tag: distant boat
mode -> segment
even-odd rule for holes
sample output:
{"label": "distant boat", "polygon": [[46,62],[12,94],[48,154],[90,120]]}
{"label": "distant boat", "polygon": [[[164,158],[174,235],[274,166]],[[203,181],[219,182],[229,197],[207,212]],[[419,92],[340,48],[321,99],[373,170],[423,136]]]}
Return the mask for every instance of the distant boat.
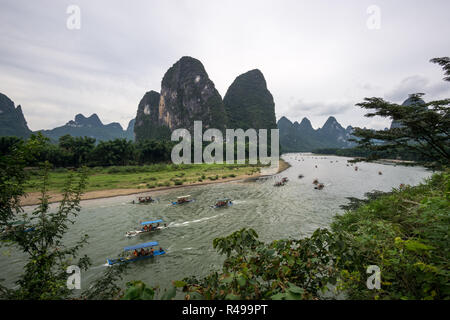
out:
{"label": "distant boat", "polygon": [[[148,197],[138,197],[138,203],[141,204],[145,204],[154,202],[157,201],[150,196],[146,196]],[[134,201],[133,202],[134,204]]]}
{"label": "distant boat", "polygon": [[149,243],[145,243],[127,247],[123,248],[125,252],[132,251],[136,254],[137,252],[137,255],[124,258],[112,259],[107,259],[107,264],[111,266],[111,265],[120,264],[136,261],[154,257],[157,256],[165,254],[166,252],[160,248],[159,250],[149,251],[144,251],[147,253],[144,255],[139,255],[139,253],[137,250],[155,246],[158,246],[158,242],[147,242]]}
{"label": "distant boat", "polygon": [[175,201],[170,204],[175,205],[183,204],[195,201],[195,200],[190,198],[191,196],[189,195],[185,195],[187,196],[183,196],[177,197],[177,201]]}
{"label": "distant boat", "polygon": [[315,188],[315,189],[320,190],[322,190],[324,188],[324,184],[323,183],[319,183]]}
{"label": "distant boat", "polygon": [[210,207],[214,208],[218,208],[227,207],[233,205],[231,199],[227,198],[223,199],[219,199],[217,200],[215,205]]}
{"label": "distant boat", "polygon": [[276,187],[283,186],[288,182],[288,178],[287,177],[283,177],[285,178],[282,178],[282,180],[275,183],[274,186]]}

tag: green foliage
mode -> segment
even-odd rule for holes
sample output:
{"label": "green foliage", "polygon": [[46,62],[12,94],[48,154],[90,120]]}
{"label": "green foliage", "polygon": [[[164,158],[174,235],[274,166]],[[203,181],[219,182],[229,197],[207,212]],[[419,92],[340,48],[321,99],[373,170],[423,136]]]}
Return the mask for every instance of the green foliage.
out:
{"label": "green foliage", "polygon": [[[24,272],[17,282],[18,289],[8,289],[2,286],[0,291],[5,299],[60,299],[68,296],[70,292],[66,285],[67,278],[66,267],[73,264],[79,250],[87,241],[87,235],[84,235],[73,247],[67,247],[63,244],[62,239],[70,224],[74,223],[73,219],[80,210],[79,201],[86,182],[86,174],[82,173],[77,177],[70,175],[63,190],[63,199],[60,204],[57,212],[50,212],[48,201],[49,197],[46,192],[46,187],[48,180],[48,163],[42,170],[41,202],[31,214],[22,213],[19,218],[26,223],[19,230],[11,227],[16,217],[9,217],[1,222],[1,227],[8,231],[4,234],[3,241],[16,246],[28,256],[28,260],[24,268]],[[76,262],[80,269],[86,270],[91,262],[85,255]],[[27,232],[24,230],[32,230]]]}
{"label": "green foliage", "polygon": [[[392,153],[400,149],[409,151],[419,154],[424,158],[430,162],[432,166],[446,166],[450,161],[450,115],[449,111],[450,99],[445,99],[424,103],[421,99],[422,93],[410,94],[410,105],[399,105],[385,101],[381,98],[372,97],[364,99],[365,101],[356,105],[371,111],[364,116],[369,117],[379,116],[391,118],[398,125],[388,130],[374,130],[355,128],[353,135],[357,138],[352,140],[357,142],[360,148],[372,151],[370,158],[380,158],[379,153],[387,150]],[[449,71],[449,58],[438,58],[430,60],[441,65],[447,76]],[[448,76],[444,80],[449,80]]]}
{"label": "green foliage", "polygon": [[175,298],[176,294],[176,288],[182,286],[183,284],[180,285],[180,281],[174,282],[174,285],[167,290],[166,290],[161,294],[159,294],[159,288],[151,288],[141,281],[133,281],[127,283],[127,287],[125,292],[123,296],[122,295],[122,300],[152,300],[156,299],[165,300],[171,300]]}
{"label": "green foliage", "polygon": [[88,158],[90,154],[94,149],[96,140],[94,138],[84,137],[73,137],[69,135],[64,135],[59,138],[59,147],[63,150],[67,152],[71,155],[71,161],[74,166],[78,167],[83,164],[86,164]]}
{"label": "green foliage", "polygon": [[445,81],[450,81],[450,58],[448,57],[442,57],[438,58],[434,58],[430,60],[430,62],[438,64],[442,67],[445,73],[443,73],[447,76],[445,77],[444,78]]}
{"label": "green foliage", "polygon": [[[328,246],[332,235],[326,230],[317,230],[311,238],[299,240],[283,240],[275,241],[269,244],[265,244],[257,240],[258,236],[253,229],[243,229],[227,237],[215,239],[213,245],[219,253],[226,255],[222,273],[214,272],[203,279],[189,278],[183,280],[186,284],[183,289],[187,296],[198,295],[205,299],[272,299],[304,299],[317,297],[318,293],[324,288],[328,281],[332,281],[333,269],[329,267],[330,260],[328,252]],[[295,283],[302,283],[302,289],[298,288]]]}
{"label": "green foliage", "polygon": [[390,159],[411,161],[423,163],[430,160],[430,158],[419,153],[403,147],[398,147],[394,150],[390,149],[373,151],[373,150],[362,147],[356,147],[352,148],[344,148],[340,149],[336,148],[330,148],[316,149],[312,152],[316,154],[331,155],[335,155],[345,157],[363,157],[367,161],[375,160],[380,159]]}
{"label": "green foliage", "polygon": [[30,153],[23,141],[16,141],[11,144],[12,140],[10,140],[6,144],[4,139],[3,141],[5,146],[2,150],[8,150],[8,152],[0,157],[0,224],[1,230],[4,230],[17,214],[21,214],[22,210],[20,203],[20,199],[25,193],[24,188],[24,184],[28,177],[24,169],[26,164],[26,159]]}
{"label": "green foliage", "polygon": [[[50,300],[69,298],[72,293],[67,287],[67,276],[66,270],[69,265],[76,265],[82,270],[87,270],[90,264],[90,259],[86,256],[78,257],[79,251],[87,242],[88,235],[84,235],[73,246],[66,246],[63,240],[65,234],[80,210],[80,201],[82,193],[86,186],[87,170],[83,168],[79,173],[69,172],[62,191],[63,197],[56,211],[50,210],[48,192],[50,163],[46,162],[40,165],[41,169],[38,173],[41,193],[40,202],[36,208],[30,213],[23,212],[20,202],[20,197],[24,195],[24,184],[28,178],[24,169],[27,162],[37,162],[48,141],[40,134],[31,137],[25,144],[21,141],[11,144],[7,154],[0,158],[0,219],[1,245],[10,246],[22,252],[27,258],[24,269],[13,289],[0,285],[0,299],[15,299]],[[113,282],[119,276],[117,267],[114,272],[110,271],[96,282],[92,288],[85,293],[84,298],[109,298],[118,293],[120,289]]]}
{"label": "green foliage", "polygon": [[95,148],[90,156],[91,165],[103,166],[120,165],[124,166],[129,164],[134,158],[134,154],[135,150],[133,142],[125,139],[117,139],[110,141],[101,141]]}
{"label": "green foliage", "polygon": [[[406,187],[399,190],[394,190],[392,194],[381,197],[355,210],[338,217],[332,226],[333,230],[342,234],[344,242],[353,249],[355,256],[359,256],[361,263],[355,263],[351,260],[341,259],[340,264],[342,274],[341,287],[346,290],[350,298],[357,299],[448,299],[450,295],[448,283],[449,273],[448,269],[450,256],[448,230],[450,222],[450,200],[449,196],[450,186],[450,175],[448,171],[435,176],[425,184],[415,187]],[[369,291],[365,285],[365,267],[371,264],[378,265],[381,269],[382,283],[380,291]]]}
{"label": "green foliage", "polygon": [[155,290],[152,288],[147,287],[143,282],[139,281],[135,281],[127,283],[127,288],[124,295],[122,299],[125,300],[153,300],[153,299],[155,295]]}
{"label": "green foliage", "polygon": [[183,185],[183,181],[178,179],[175,179],[174,181],[174,185]]}

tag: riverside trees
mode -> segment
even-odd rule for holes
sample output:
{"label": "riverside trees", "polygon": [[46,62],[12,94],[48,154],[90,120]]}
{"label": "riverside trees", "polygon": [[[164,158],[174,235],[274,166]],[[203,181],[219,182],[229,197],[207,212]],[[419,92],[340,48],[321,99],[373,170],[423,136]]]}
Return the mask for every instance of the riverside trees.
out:
{"label": "riverside trees", "polygon": [[[68,275],[66,271],[68,266],[75,265],[82,270],[87,270],[90,264],[88,256],[78,257],[79,251],[87,242],[88,236],[84,234],[73,246],[67,246],[64,241],[64,236],[80,210],[80,199],[86,185],[87,174],[83,169],[77,174],[71,173],[66,181],[63,190],[63,199],[56,210],[50,210],[47,191],[49,163],[38,163],[41,167],[41,196],[39,205],[30,213],[25,212],[20,203],[20,197],[24,195],[24,185],[28,178],[25,168],[26,164],[36,162],[46,144],[39,135],[24,142],[19,140],[9,144],[8,152],[0,157],[0,226],[1,236],[0,245],[9,247],[14,250],[20,251],[27,257],[25,262],[24,271],[19,277],[14,288],[0,284],[0,299],[29,299],[33,300],[48,299],[61,299],[70,297],[72,293],[67,284]],[[109,270],[91,287],[81,293],[83,298],[95,298],[109,296],[115,296],[120,292],[120,288],[114,284],[119,277],[124,268],[114,268],[114,270]]]}
{"label": "riverside trees", "polygon": [[[381,153],[387,150],[393,152],[400,150],[404,150],[419,154],[434,166],[441,167],[450,164],[450,99],[437,100],[425,103],[420,99],[424,93],[416,93],[409,95],[413,105],[408,106],[404,106],[389,102],[377,97],[365,98],[365,101],[357,104],[358,106],[371,111],[364,116],[369,117],[373,117],[378,116],[391,118],[401,125],[387,130],[374,130],[355,128],[353,135],[357,137],[354,141],[358,143],[360,148],[372,151],[369,159],[373,159],[378,158]],[[432,59],[431,62],[440,64],[443,68],[446,74],[445,81],[450,81],[449,73],[450,71],[450,58],[445,57]],[[374,143],[377,141],[383,141],[383,143]]]}

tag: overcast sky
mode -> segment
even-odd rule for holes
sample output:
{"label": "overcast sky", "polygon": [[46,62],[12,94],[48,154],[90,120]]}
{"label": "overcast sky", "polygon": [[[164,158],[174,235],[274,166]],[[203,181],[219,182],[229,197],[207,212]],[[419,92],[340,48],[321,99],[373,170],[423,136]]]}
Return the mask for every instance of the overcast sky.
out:
{"label": "overcast sky", "polygon": [[[47,129],[62,125],[79,113],[86,115],[97,113],[104,123],[119,122],[125,127],[136,114],[137,106],[144,93],[150,90],[160,91],[161,80],[166,70],[182,56],[191,56],[201,60],[223,98],[228,87],[238,75],[255,68],[262,70],[275,101],[277,119],[284,115],[293,121],[308,117],[315,128],[320,127],[331,114],[344,126],[350,125],[383,128],[389,125],[389,120],[363,118],[364,111],[354,105],[365,97],[378,96],[400,104],[412,92],[426,92],[425,100],[450,97],[450,84],[442,81],[443,73],[440,67],[429,62],[432,57],[450,56],[450,0],[414,1],[409,0],[383,1],[312,1],[213,0],[109,1],[0,0],[0,91],[22,107],[31,130]],[[71,15],[66,13],[68,5],[77,5],[80,9],[80,29],[67,29],[67,20]],[[377,11],[367,9],[376,4],[380,14],[377,21]]]}

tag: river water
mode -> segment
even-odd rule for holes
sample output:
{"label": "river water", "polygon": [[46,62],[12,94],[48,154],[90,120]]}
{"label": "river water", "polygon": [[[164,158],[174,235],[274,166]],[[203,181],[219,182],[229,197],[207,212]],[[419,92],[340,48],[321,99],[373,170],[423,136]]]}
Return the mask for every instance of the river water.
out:
{"label": "river water", "polygon": [[[106,270],[106,258],[115,258],[122,252],[123,247],[150,241],[157,241],[167,251],[166,255],[131,263],[123,281],[142,280],[153,286],[168,287],[172,280],[179,280],[190,275],[203,276],[214,270],[220,269],[223,258],[214,251],[211,244],[214,238],[228,235],[244,227],[255,229],[263,242],[284,238],[299,238],[311,235],[316,228],[329,226],[334,215],[343,213],[339,206],[348,202],[347,197],[363,197],[364,193],[374,190],[388,191],[402,184],[417,185],[432,173],[421,167],[410,167],[358,162],[358,172],[346,162],[351,158],[296,153],[283,155],[283,159],[292,166],[278,175],[259,179],[255,181],[240,181],[228,183],[189,187],[150,193],[159,200],[151,205],[132,204],[137,195],[82,201],[82,210],[64,238],[67,244],[73,243],[85,234],[89,234],[89,243],[81,251],[92,259],[93,264],[89,270],[81,275],[83,290]],[[23,270],[24,256],[8,248],[0,247],[0,276],[9,287],[14,287],[14,283]],[[125,233],[138,227],[139,221],[162,219],[168,224],[168,228],[151,234],[145,234],[130,238],[125,238]],[[226,208],[214,209],[210,207],[217,198],[231,197],[234,204]],[[197,201],[179,206],[168,205],[178,196],[190,194]],[[287,176],[290,180],[284,187],[273,187],[274,183]],[[326,186],[323,190],[315,190],[312,182],[316,178]],[[299,179],[298,174],[303,174],[305,178]]]}

